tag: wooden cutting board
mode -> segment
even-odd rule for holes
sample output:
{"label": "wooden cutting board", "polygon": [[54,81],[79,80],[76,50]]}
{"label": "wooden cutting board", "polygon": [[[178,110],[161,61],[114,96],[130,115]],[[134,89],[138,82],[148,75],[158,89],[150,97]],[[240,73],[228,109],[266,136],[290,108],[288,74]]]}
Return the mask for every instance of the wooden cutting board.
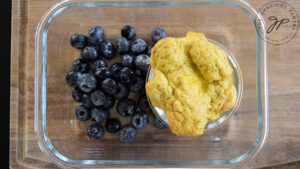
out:
{"label": "wooden cutting board", "polygon": [[[33,102],[34,77],[25,75],[34,74],[34,69],[27,69],[27,66],[32,66],[34,61],[34,49],[35,33],[37,25],[45,11],[59,0],[13,0],[12,5],[12,30],[11,63],[11,76],[10,135],[10,164],[11,168],[26,168],[32,166],[39,168],[53,168],[57,167],[46,160],[45,156],[36,143],[36,137],[34,133],[34,100]],[[274,166],[284,168],[300,168],[300,103],[300,55],[300,36],[298,32],[294,38],[289,42],[281,45],[268,45],[268,60],[269,82],[270,124],[270,130],[268,139],[266,144],[256,158],[246,165],[247,168],[257,168]],[[271,0],[249,0],[251,5],[258,9]],[[300,1],[296,0],[287,0],[300,15]],[[25,139],[29,141],[24,142]]]}

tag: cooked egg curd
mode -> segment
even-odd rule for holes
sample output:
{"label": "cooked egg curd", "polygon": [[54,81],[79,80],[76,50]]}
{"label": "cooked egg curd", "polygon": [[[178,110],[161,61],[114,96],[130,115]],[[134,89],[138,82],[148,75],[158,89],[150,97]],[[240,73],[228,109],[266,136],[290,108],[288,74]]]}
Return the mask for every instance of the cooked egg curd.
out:
{"label": "cooked egg curd", "polygon": [[149,80],[146,85],[146,92],[153,105],[160,108],[166,113],[170,129],[176,135],[195,136],[203,134],[207,122],[216,120],[222,113],[228,111],[235,105],[237,92],[233,82],[232,69],[228,61],[227,56],[220,48],[209,42],[203,33],[187,32],[186,37],[178,38],[169,37],[162,39],[156,43],[151,52],[150,62],[154,75],[153,79]]}

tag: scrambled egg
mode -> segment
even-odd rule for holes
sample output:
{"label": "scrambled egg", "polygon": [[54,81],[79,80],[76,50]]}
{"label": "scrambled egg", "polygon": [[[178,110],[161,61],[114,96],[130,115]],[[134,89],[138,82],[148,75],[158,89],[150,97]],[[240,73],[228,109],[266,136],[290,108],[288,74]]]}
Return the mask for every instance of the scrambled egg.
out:
{"label": "scrambled egg", "polygon": [[237,95],[235,86],[233,84],[233,79],[232,75],[233,71],[224,52],[216,46],[208,41],[203,33],[188,32],[185,38],[176,38],[168,37],[161,40],[154,46],[151,53],[150,64],[154,74],[154,78],[148,81],[146,85],[146,92],[153,105],[160,108],[166,112],[167,117],[170,129],[176,135],[194,136],[203,134],[204,129],[208,121],[216,120],[222,113],[231,109],[235,104]]}

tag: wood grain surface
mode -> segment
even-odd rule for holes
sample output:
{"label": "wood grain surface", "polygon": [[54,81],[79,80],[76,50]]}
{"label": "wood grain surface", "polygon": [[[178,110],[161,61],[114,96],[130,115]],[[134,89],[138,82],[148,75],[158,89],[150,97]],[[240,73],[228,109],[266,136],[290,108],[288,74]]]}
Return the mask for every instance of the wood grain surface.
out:
{"label": "wood grain surface", "polygon": [[[59,0],[12,0],[12,22],[11,67],[11,92],[10,115],[10,168],[58,168],[48,160],[37,143],[36,136],[34,130],[34,84],[35,36],[36,28],[43,14],[54,4]],[[288,43],[281,45],[268,45],[268,61],[269,83],[270,124],[269,129],[270,129],[267,142],[257,157],[246,165],[245,168],[300,168],[300,134],[299,130],[300,126],[300,106],[299,102],[300,98],[300,61],[299,56],[300,48],[300,38],[299,33]],[[258,9],[270,0],[249,0],[250,4],[256,9]],[[300,14],[300,1],[296,0],[288,0],[286,1],[294,7],[298,14]]]}

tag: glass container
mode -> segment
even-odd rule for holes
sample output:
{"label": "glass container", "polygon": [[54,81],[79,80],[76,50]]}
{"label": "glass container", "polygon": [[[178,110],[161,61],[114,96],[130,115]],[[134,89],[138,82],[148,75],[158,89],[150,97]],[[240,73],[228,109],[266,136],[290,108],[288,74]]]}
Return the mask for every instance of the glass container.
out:
{"label": "glass container", "polygon": [[[152,167],[165,167],[169,166],[184,167],[211,167],[215,168],[222,167],[239,167],[255,157],[262,147],[266,140],[268,131],[268,107],[267,64],[266,43],[261,37],[265,36],[264,20],[249,3],[243,0],[197,0],[187,1],[181,0],[173,1],[169,0],[159,1],[118,1],[69,0],[59,2],[49,9],[42,18],[36,32],[35,52],[35,131],[40,147],[52,162],[61,167],[95,168],[104,166],[121,167],[148,165]],[[80,57],[80,52],[70,46],[70,36],[75,33],[87,34],[88,30],[94,25],[101,25],[105,30],[106,39],[113,41],[120,36],[120,29],[125,25],[133,25],[137,31],[137,37],[144,38],[149,44],[152,28],[162,27],[167,31],[168,36],[179,37],[185,36],[187,31],[202,32],[209,38],[223,45],[235,58],[240,67],[243,77],[243,95],[236,113],[226,124],[215,130],[196,137],[176,136],[167,129],[163,130],[157,129],[150,124],[145,129],[137,131],[137,136],[134,141],[128,144],[121,143],[116,135],[107,133],[99,140],[89,140],[86,135],[86,128],[92,122],[81,122],[76,120],[74,110],[80,104],[73,101],[71,94],[73,90],[65,83],[65,76],[71,69],[73,61]],[[114,107],[110,112],[112,117],[119,117]],[[121,59],[117,55],[115,60],[107,62],[110,64]],[[123,119],[122,124],[129,123],[129,119]],[[261,25],[260,30],[257,24]]]}

